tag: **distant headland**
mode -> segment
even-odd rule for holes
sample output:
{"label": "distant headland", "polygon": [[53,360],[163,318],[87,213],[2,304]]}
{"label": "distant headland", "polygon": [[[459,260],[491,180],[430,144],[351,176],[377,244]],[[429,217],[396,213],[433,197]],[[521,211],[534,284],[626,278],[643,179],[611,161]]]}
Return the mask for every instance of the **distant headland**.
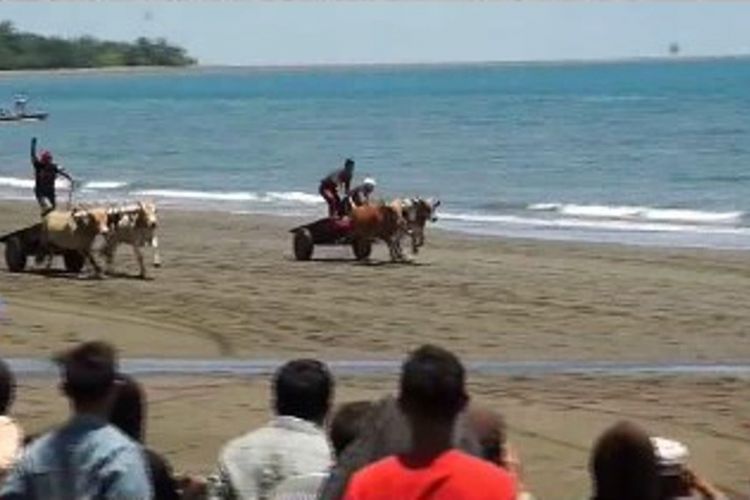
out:
{"label": "distant headland", "polygon": [[47,70],[128,67],[182,67],[195,65],[197,61],[188,55],[185,49],[170,44],[164,39],[154,40],[142,37],[131,43],[107,41],[85,36],[73,39],[40,36],[36,34],[18,31],[10,21],[2,21],[0,25],[0,71],[27,70]]}

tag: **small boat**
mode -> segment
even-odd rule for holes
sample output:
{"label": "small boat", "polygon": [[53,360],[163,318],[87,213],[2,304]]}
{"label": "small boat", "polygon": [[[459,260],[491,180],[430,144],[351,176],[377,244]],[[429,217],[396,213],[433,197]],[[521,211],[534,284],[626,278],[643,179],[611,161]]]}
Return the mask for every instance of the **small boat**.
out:
{"label": "small boat", "polygon": [[50,114],[46,112],[31,112],[27,110],[26,105],[28,102],[28,97],[21,95],[14,96],[14,106],[12,110],[9,110],[0,108],[0,122],[25,121],[41,121],[46,119]]}
{"label": "small boat", "polygon": [[44,120],[48,117],[49,113],[44,112],[34,113],[25,113],[18,115],[13,113],[9,113],[5,110],[0,110],[0,122],[25,121],[40,121]]}

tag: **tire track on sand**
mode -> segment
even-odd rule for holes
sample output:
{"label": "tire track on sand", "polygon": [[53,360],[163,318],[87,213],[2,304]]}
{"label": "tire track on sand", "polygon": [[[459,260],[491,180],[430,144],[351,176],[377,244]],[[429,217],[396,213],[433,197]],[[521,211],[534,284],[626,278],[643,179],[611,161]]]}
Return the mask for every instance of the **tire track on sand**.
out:
{"label": "tire track on sand", "polygon": [[128,312],[78,307],[43,300],[36,300],[20,297],[6,293],[4,298],[9,309],[20,309],[30,312],[50,313],[74,319],[82,318],[108,324],[116,323],[121,327],[125,325],[131,325],[134,329],[139,328],[145,329],[160,333],[165,333],[180,336],[189,336],[200,340],[209,342],[221,356],[230,356],[234,350],[230,342],[219,333],[179,322],[172,319],[166,320],[161,320],[137,315],[137,312]]}

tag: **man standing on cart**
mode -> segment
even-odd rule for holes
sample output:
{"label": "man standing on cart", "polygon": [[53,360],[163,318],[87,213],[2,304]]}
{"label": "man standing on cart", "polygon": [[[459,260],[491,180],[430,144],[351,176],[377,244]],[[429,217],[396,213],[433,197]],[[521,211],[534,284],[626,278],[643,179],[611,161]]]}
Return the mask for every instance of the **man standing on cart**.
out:
{"label": "man standing on cart", "polygon": [[31,161],[35,171],[35,194],[43,216],[56,208],[56,199],[55,182],[58,176],[65,177],[73,186],[73,180],[69,174],[63,169],[58,164],[54,163],[52,154],[48,151],[42,151],[38,158],[36,153],[37,137],[31,139]]}
{"label": "man standing on cart", "polygon": [[321,180],[319,191],[320,194],[325,200],[328,205],[330,217],[342,216],[342,200],[339,194],[339,187],[343,187],[343,194],[349,193],[355,164],[352,159],[347,159],[344,164],[344,168],[336,170]]}

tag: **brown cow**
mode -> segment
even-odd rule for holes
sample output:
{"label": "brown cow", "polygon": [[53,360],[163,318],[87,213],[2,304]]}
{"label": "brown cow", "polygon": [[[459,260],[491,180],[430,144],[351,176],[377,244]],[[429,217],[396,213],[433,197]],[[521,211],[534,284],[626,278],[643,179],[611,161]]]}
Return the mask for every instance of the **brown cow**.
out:
{"label": "brown cow", "polygon": [[364,239],[369,240],[380,239],[388,245],[392,262],[408,261],[401,248],[400,241],[406,231],[405,221],[392,206],[380,203],[378,204],[369,204],[353,208],[350,215],[352,223],[352,238],[357,239]]}

